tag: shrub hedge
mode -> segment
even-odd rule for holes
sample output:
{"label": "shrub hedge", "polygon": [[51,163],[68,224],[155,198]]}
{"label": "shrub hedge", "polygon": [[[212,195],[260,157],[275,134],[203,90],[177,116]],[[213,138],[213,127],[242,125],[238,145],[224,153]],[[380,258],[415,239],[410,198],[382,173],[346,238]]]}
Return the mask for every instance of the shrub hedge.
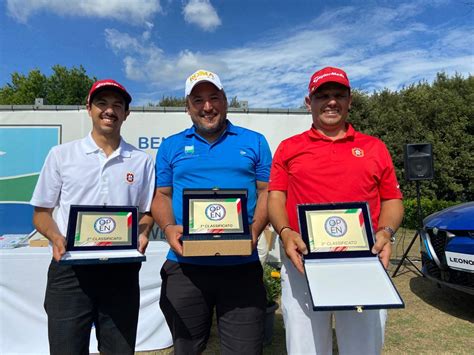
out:
{"label": "shrub hedge", "polygon": [[[405,214],[402,226],[409,229],[416,229],[419,227],[418,216],[418,209],[417,202],[416,198],[408,198],[403,201],[404,206],[405,210]],[[440,200],[433,200],[426,198],[421,198],[421,202],[422,216],[424,218],[435,212],[442,210],[446,208],[460,203],[460,202]]]}

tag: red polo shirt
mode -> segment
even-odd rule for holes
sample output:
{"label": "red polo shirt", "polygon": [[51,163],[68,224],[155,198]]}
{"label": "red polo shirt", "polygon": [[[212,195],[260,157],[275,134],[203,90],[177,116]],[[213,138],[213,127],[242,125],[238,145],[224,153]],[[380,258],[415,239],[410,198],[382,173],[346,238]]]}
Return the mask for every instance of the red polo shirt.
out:
{"label": "red polo shirt", "polygon": [[390,155],[384,143],[377,138],[355,131],[352,126],[348,124],[348,131],[342,139],[333,140],[321,134],[313,127],[308,131],[289,138],[281,142],[274,156],[270,175],[269,190],[285,191],[287,196],[286,206],[290,226],[295,230],[299,231],[296,205],[306,203],[349,202],[360,201],[367,201],[369,205],[373,227],[377,228],[380,212],[381,200],[396,199],[402,198]]}

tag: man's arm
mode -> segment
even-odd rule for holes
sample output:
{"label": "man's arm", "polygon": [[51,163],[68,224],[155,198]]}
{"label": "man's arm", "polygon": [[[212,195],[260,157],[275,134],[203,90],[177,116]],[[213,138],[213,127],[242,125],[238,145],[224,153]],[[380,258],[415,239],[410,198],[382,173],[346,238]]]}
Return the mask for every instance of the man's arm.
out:
{"label": "man's arm", "polygon": [[252,243],[254,249],[257,245],[258,238],[268,224],[267,200],[268,194],[268,182],[258,181],[256,183],[258,197],[254,214],[251,228],[252,238]]}
{"label": "man's arm", "polygon": [[[404,211],[402,200],[399,199],[381,200],[381,209],[377,227],[390,227],[393,231],[397,231],[403,219]],[[372,250],[373,254],[379,253],[379,256],[385,268],[388,268],[390,258],[392,250],[392,245],[390,241],[391,235],[389,231],[381,229],[375,234],[376,241]]]}
{"label": "man's arm", "polygon": [[289,227],[288,216],[286,210],[286,193],[283,191],[270,191],[268,195],[268,211],[269,217],[274,229],[278,234],[281,230],[280,237],[284,245],[285,252],[296,268],[302,273],[304,273],[302,258],[302,254],[307,254],[308,252],[306,246],[299,233],[289,228],[281,229],[284,227]]}
{"label": "man's arm", "polygon": [[139,226],[139,244],[138,249],[140,253],[144,254],[148,245],[149,241],[149,234],[151,231],[153,227],[154,223],[153,217],[152,217],[151,213],[147,212],[148,213],[143,213],[140,215]]}
{"label": "man's arm", "polygon": [[154,220],[163,231],[170,246],[177,254],[182,255],[183,251],[180,239],[183,232],[183,227],[180,225],[176,225],[176,223],[172,207],[172,195],[173,191],[172,187],[159,187],[155,189],[155,195],[152,204],[151,209]]}
{"label": "man's arm", "polygon": [[66,241],[65,237],[61,234],[57,225],[52,216],[53,208],[34,207],[33,222],[37,231],[51,241],[53,249],[53,258],[58,262],[66,251]]}

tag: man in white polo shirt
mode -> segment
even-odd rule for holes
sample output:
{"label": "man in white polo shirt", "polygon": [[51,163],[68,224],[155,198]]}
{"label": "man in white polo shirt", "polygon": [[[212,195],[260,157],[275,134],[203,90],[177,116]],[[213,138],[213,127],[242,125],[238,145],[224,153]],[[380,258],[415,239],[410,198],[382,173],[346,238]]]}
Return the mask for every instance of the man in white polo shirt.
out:
{"label": "man in white polo shirt", "polygon": [[[140,214],[139,225],[139,251],[145,252],[153,221],[149,213],[154,189],[154,163],[148,155],[124,141],[120,134],[122,124],[128,116],[131,97],[122,85],[113,80],[108,79],[95,82],[88,95],[87,110],[92,120],[92,131],[85,138],[54,147],[48,154],[30,203],[35,207],[33,221],[38,231],[49,239],[53,250],[53,259],[50,265],[44,306],[48,316],[48,334],[51,354],[88,354],[91,326],[95,324],[100,353],[134,353],[139,306],[139,288],[138,275],[141,263],[90,265],[65,265],[57,263],[65,252],[65,240],[70,206],[74,204],[81,205],[93,205],[138,206]],[[53,219],[53,210],[57,207],[57,214]]]}

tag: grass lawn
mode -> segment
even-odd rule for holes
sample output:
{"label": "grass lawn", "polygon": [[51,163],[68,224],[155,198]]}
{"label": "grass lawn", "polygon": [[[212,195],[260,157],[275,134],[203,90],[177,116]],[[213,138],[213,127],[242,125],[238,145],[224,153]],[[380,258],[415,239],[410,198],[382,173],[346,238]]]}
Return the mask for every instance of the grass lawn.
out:
{"label": "grass lawn", "polygon": [[[448,288],[440,288],[435,284],[417,274],[415,268],[406,262],[399,271],[393,281],[405,302],[406,308],[399,310],[389,310],[389,318],[386,326],[384,354],[474,354],[474,297]],[[264,354],[286,354],[285,337],[282,315],[277,311],[272,344],[265,347]],[[393,259],[388,271],[391,276],[403,254],[414,235],[414,231],[402,230],[398,235],[398,241],[392,255]],[[213,328],[210,341],[204,354],[219,354],[219,341],[215,326]],[[416,241],[409,254],[411,260],[421,268],[421,262],[419,262],[419,241]],[[140,351],[140,355],[172,354],[172,348],[164,350],[144,353]],[[334,352],[337,355],[337,347],[335,343]]]}

